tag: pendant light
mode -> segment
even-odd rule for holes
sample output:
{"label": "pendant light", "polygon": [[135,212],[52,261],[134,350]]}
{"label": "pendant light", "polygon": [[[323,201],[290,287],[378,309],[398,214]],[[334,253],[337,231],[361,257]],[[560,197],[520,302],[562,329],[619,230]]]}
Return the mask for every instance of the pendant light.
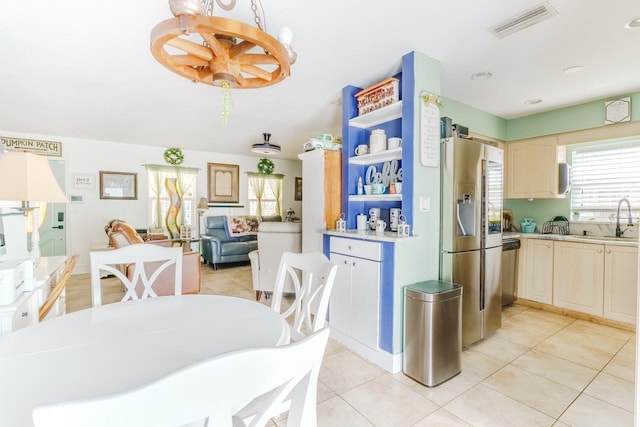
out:
{"label": "pendant light", "polygon": [[263,137],[264,139],[262,143],[253,144],[251,151],[255,153],[267,155],[274,154],[279,154],[281,150],[281,146],[269,142],[271,135],[270,133],[263,133]]}

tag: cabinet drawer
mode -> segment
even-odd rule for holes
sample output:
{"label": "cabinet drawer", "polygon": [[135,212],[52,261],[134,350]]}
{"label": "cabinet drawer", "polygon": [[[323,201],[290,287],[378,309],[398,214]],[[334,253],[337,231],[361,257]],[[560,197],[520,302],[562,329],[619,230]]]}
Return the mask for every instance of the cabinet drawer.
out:
{"label": "cabinet drawer", "polygon": [[11,330],[15,331],[38,322],[37,316],[38,314],[35,308],[36,302],[34,298],[27,298],[17,307],[12,319],[11,326]]}
{"label": "cabinet drawer", "polygon": [[338,253],[376,261],[381,261],[382,257],[381,244],[379,243],[354,239],[333,237],[330,237],[330,252]]}

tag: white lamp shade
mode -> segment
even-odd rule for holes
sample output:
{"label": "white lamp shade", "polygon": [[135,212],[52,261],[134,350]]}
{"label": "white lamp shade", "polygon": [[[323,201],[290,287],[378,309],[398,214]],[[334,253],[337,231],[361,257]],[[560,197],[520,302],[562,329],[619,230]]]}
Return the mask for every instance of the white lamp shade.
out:
{"label": "white lamp shade", "polygon": [[5,152],[0,160],[0,200],[11,201],[32,201],[62,203],[67,203],[68,200],[64,192],[59,186],[46,157],[25,152]]}

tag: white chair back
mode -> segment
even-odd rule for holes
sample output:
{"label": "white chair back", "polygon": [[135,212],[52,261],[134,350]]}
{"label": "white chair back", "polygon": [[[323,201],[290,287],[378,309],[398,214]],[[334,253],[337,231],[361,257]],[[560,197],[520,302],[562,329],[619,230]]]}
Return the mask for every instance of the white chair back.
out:
{"label": "white chair back", "polygon": [[[263,222],[259,225],[257,236],[258,246],[258,250],[249,254],[252,270],[252,275],[253,287],[256,292],[256,297],[258,301],[263,292],[273,292],[275,280],[283,252],[293,252],[298,253],[302,251],[302,230],[301,223],[283,222]],[[285,283],[285,292],[294,293],[293,284],[289,281]]]}
{"label": "white chair back", "polygon": [[[158,296],[153,289],[153,284],[160,274],[175,264],[175,295],[182,295],[182,271],[183,255],[181,247],[166,247],[150,244],[134,244],[108,251],[96,251],[90,253],[92,303],[94,307],[102,305],[101,271],[112,274],[122,282],[125,288],[125,294],[121,301]],[[122,270],[119,266],[126,266]]]}
{"label": "white chair back", "polygon": [[275,283],[272,302],[272,309],[281,313],[285,281],[289,280],[293,282],[295,298],[290,307],[280,314],[285,318],[294,315],[291,331],[292,340],[297,340],[305,336],[305,332],[310,333],[316,332],[324,327],[330,297],[338,266],[330,261],[325,255],[320,252],[297,253],[285,252],[282,256]]}
{"label": "white chair back", "polygon": [[33,413],[35,427],[92,427],[109,426],[128,427],[151,426],[157,427],[189,425],[228,426],[263,426],[278,414],[285,400],[290,404],[287,424],[293,426],[316,426],[316,399],[318,374],[329,334],[329,328],[325,329],[303,340],[286,346],[270,348],[252,349],[224,354],[182,369],[152,383],[123,393],[93,399],[53,404],[36,408]]}

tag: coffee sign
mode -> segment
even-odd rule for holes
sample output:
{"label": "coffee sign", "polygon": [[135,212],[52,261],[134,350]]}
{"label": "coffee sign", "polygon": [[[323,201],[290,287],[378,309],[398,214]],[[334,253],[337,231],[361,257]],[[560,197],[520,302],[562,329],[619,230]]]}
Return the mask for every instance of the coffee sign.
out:
{"label": "coffee sign", "polygon": [[56,142],[40,140],[26,139],[18,138],[0,137],[0,140],[4,149],[11,151],[29,152],[49,156],[53,156],[62,157],[62,149],[61,142]]}
{"label": "coffee sign", "polygon": [[386,188],[390,182],[402,181],[402,168],[399,168],[399,164],[397,160],[393,160],[391,161],[387,161],[382,164],[382,171],[378,171],[375,165],[370,165],[367,170],[365,176],[365,180],[367,184],[378,183],[382,183]]}

